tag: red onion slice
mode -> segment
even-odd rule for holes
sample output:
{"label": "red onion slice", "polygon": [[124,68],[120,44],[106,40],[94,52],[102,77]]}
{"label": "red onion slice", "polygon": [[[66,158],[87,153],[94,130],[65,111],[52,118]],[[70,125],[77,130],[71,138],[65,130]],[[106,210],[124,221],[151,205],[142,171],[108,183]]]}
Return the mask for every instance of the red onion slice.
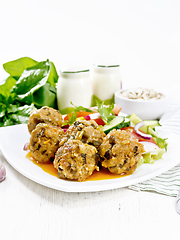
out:
{"label": "red onion slice", "polygon": [[140,121],[142,122],[137,123],[134,127],[135,132],[142,137],[149,140],[153,137],[149,134],[144,133],[138,130],[140,129],[140,128],[144,126],[144,121]]}
{"label": "red onion slice", "polygon": [[29,150],[28,149],[28,143],[25,143],[23,149],[25,151]]}
{"label": "red onion slice", "polygon": [[6,170],[3,164],[1,162],[0,165],[0,182],[4,180],[6,176]]}
{"label": "red onion slice", "polygon": [[85,116],[85,120],[91,120],[91,119],[90,115],[86,115],[88,116]]}
{"label": "red onion slice", "polygon": [[155,143],[144,141],[139,142],[142,143],[144,147],[145,151],[145,153],[150,153],[151,151],[151,153],[155,152],[159,149],[158,145],[155,144]]}

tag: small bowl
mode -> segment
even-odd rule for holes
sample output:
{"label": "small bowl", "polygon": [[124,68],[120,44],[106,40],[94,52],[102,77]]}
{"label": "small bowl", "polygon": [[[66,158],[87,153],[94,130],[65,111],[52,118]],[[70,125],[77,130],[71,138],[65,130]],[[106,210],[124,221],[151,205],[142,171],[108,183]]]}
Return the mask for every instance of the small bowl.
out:
{"label": "small bowl", "polygon": [[[167,107],[167,97],[162,92],[162,98],[158,99],[151,99],[147,100],[141,99],[132,99],[125,97],[122,95],[122,91],[128,91],[132,89],[124,89],[116,92],[115,93],[115,102],[118,106],[122,107],[122,113],[129,115],[133,113],[143,120],[156,120],[161,118],[161,117],[164,113]],[[160,92],[158,91],[157,91],[158,93]]]}

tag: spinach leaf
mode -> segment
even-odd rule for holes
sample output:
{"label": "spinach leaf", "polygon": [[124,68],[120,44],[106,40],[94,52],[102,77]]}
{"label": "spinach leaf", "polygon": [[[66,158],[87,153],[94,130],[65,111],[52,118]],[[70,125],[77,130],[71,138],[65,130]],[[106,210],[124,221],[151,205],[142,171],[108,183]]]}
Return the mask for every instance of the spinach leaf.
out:
{"label": "spinach leaf", "polygon": [[19,106],[19,107],[15,105],[10,105],[8,109],[7,108],[8,118],[15,124],[27,123],[29,118],[29,116],[31,112],[35,107],[34,108],[34,104],[29,105]]}
{"label": "spinach leaf", "polygon": [[16,82],[16,81],[13,77],[9,76],[6,80],[5,83],[1,84],[0,87],[0,126],[1,126],[5,125],[3,124],[6,120],[7,117],[6,116],[7,108],[9,104],[12,100],[11,98],[11,94],[10,91],[12,87],[13,87]]}
{"label": "spinach leaf", "polygon": [[16,124],[27,123],[29,118],[30,113],[34,108],[35,110],[34,104],[29,105],[19,106],[15,104],[11,104],[5,108],[3,108],[3,112],[0,104],[0,127],[4,126],[8,126]]}
{"label": "spinach leaf", "polygon": [[0,122],[2,117],[3,118],[5,116],[6,112],[6,104],[5,104],[1,102],[0,105]]}
{"label": "spinach leaf", "polygon": [[0,84],[0,102],[7,102],[10,95],[10,91],[14,85],[15,85],[16,81],[13,77],[10,76],[6,79],[5,84],[4,82],[1,86]]}
{"label": "spinach leaf", "polygon": [[58,77],[54,64],[48,60],[46,61],[40,62],[37,64],[31,67],[26,69],[22,74],[19,79],[14,86],[11,91],[11,93],[16,95],[15,98],[16,101],[30,105],[32,103],[39,107],[44,106],[42,105],[46,104],[46,106],[55,107],[56,103],[56,92],[55,87],[58,80]]}
{"label": "spinach leaf", "polygon": [[16,77],[20,77],[24,70],[28,68],[29,67],[31,67],[38,63],[38,62],[28,57],[23,57],[18,59],[17,59],[13,61],[9,61],[9,62],[3,64],[3,67],[6,72],[10,74],[10,76]]}
{"label": "spinach leaf", "polygon": [[45,83],[44,86],[43,86],[36,91],[34,92],[33,97],[33,102],[37,107],[48,106],[55,108],[57,108],[56,99],[56,88],[49,84],[50,83]]}
{"label": "spinach leaf", "polygon": [[49,106],[52,107],[57,108],[57,101],[56,86],[58,79],[58,75],[55,67],[53,63],[48,60],[39,63],[34,60],[30,58],[24,57],[10,62],[3,65],[4,68],[10,75],[3,84],[0,85],[0,127],[23,123],[27,123],[30,113],[35,107]]}
{"label": "spinach leaf", "polygon": [[48,82],[55,87],[56,87],[56,84],[58,80],[58,76],[55,66],[53,62],[50,62],[50,72],[48,78]]}

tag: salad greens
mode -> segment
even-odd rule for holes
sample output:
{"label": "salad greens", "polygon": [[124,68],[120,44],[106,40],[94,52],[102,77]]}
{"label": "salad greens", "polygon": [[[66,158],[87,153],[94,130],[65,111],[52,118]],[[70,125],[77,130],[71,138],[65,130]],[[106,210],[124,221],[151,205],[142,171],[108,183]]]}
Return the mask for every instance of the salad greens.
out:
{"label": "salad greens", "polygon": [[149,153],[145,153],[141,159],[139,163],[139,165],[142,165],[144,163],[148,163],[153,164],[155,160],[163,159],[162,158],[163,154],[165,153],[164,149],[160,149],[162,148],[159,149],[155,152]]}
{"label": "salad greens", "polygon": [[[40,108],[43,106],[49,106],[57,109],[57,101],[56,86],[58,79],[58,75],[54,64],[48,60],[39,62],[28,57],[24,57],[3,64],[3,68],[9,75],[5,81],[0,86],[0,127],[23,123],[27,123],[31,112],[35,108]],[[146,123],[142,130],[146,133],[151,134],[155,142],[160,148],[154,153],[146,153],[141,160],[140,164],[145,163],[152,163],[156,160],[162,158],[163,153],[167,150],[167,144],[166,139],[161,138],[152,126]],[[125,117],[119,124],[119,118],[116,119],[116,115],[113,111],[114,105],[113,103],[108,105],[96,98],[97,109],[107,128],[116,128],[120,123],[120,127],[125,127]],[[73,106],[73,111],[68,116],[68,122],[63,123],[71,125],[77,118],[78,112],[83,111],[92,113],[93,111],[87,108],[80,106],[76,106],[71,102]],[[126,124],[130,122],[135,125],[142,120],[134,114],[128,116],[129,120]]]}
{"label": "salad greens", "polygon": [[19,78],[23,72],[23,71],[29,67],[31,67],[38,63],[38,62],[28,57],[23,57],[16,60],[12,61],[10,61],[8,62],[3,64],[3,67],[6,72],[10,74],[8,75]]}
{"label": "salad greens", "polygon": [[27,57],[26,57],[11,61],[3,64],[4,69],[9,75],[9,76],[4,83],[0,85],[0,127],[12,125],[22,123],[27,123],[30,113],[35,107],[39,108],[46,105],[50,107],[57,108],[56,101],[56,84],[58,80],[58,75],[55,67],[53,63],[48,60],[39,62]]}
{"label": "salad greens", "polygon": [[[161,138],[155,129],[156,128],[152,128],[150,125],[146,124],[148,122],[152,122],[150,121],[143,121],[146,122],[145,125],[141,128],[145,133],[150,134],[155,142],[159,148],[156,152],[150,153],[145,153],[141,159],[141,162],[140,160],[139,165],[143,164],[144,163],[154,163],[155,160],[157,160],[161,159],[163,155],[167,149],[168,143],[166,142],[167,138]],[[129,116],[129,118],[133,125],[137,124],[138,122],[142,121],[138,116],[133,113],[133,114]],[[159,123],[156,125],[162,126]]]}
{"label": "salad greens", "polygon": [[[167,140],[166,138],[164,139],[159,136],[157,132],[148,125],[145,124],[145,125],[140,129],[146,133],[151,135],[158,146],[162,149],[164,148],[166,152],[167,150],[167,145],[168,145],[166,141]],[[129,118],[132,123],[132,124],[136,125],[134,124],[138,124],[137,123],[142,121],[138,116],[133,113],[133,114],[129,116]]]}
{"label": "salad greens", "polygon": [[98,111],[101,117],[105,124],[109,124],[111,121],[112,120],[116,117],[115,113],[112,111],[114,107],[114,106],[113,102],[111,105],[104,105],[104,102],[102,102],[96,101],[98,107]]}
{"label": "salad greens", "polygon": [[63,125],[69,124],[70,125],[74,123],[74,122],[77,118],[77,112],[82,111],[93,113],[93,111],[88,108],[86,108],[82,106],[75,106],[71,101],[71,103],[74,107],[72,112],[69,114],[68,113],[68,117],[69,119],[67,123],[66,121]]}
{"label": "salad greens", "polygon": [[166,138],[160,138],[160,137],[154,129],[153,129],[149,126],[147,126],[147,133],[152,135],[152,136],[156,143],[160,148],[164,148],[166,152],[167,150],[167,145],[168,145],[166,141],[168,139]]}

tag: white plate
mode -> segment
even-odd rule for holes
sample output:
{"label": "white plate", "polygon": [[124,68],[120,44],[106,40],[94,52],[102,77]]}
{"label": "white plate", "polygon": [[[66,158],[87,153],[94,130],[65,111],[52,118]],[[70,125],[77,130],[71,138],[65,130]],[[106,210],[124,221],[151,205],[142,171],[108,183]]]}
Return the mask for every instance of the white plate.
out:
{"label": "white plate", "polygon": [[81,182],[75,182],[63,180],[53,176],[45,172],[31,161],[26,158],[27,152],[23,150],[24,144],[28,142],[30,137],[27,129],[27,125],[23,124],[7,127],[0,127],[0,147],[3,154],[11,166],[24,176],[42,185],[55,189],[67,192],[89,192],[107,190],[124,187],[144,181],[152,178],[170,169],[176,165],[180,162],[178,155],[179,141],[179,135],[174,134],[160,128],[160,133],[163,138],[168,137],[168,151],[164,154],[163,159],[157,161],[153,164],[144,164],[141,166],[131,175],[120,178],[113,179],[107,180],[89,181]]}

